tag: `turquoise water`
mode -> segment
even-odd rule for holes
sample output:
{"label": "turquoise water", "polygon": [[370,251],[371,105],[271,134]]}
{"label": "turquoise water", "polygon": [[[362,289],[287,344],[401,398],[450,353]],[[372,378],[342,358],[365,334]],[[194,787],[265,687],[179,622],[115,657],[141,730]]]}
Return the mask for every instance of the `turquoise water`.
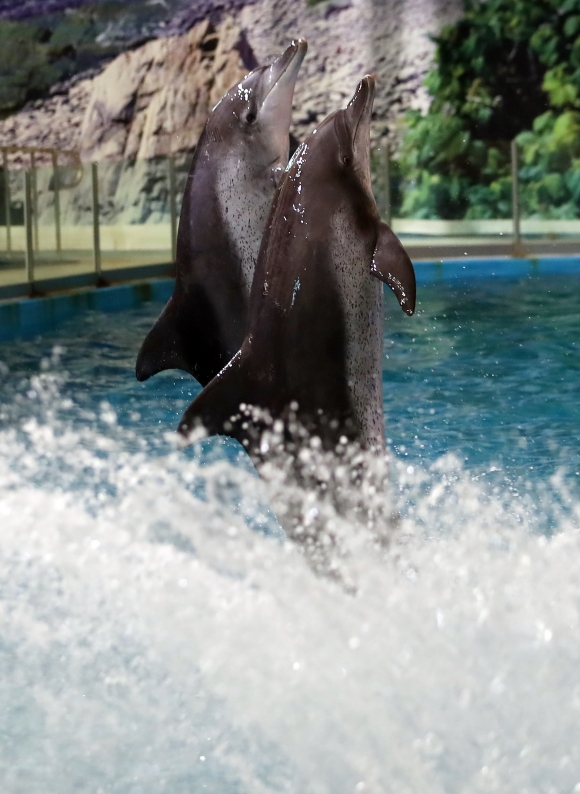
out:
{"label": "turquoise water", "polygon": [[579,276],[557,276],[513,281],[422,285],[417,316],[406,319],[387,294],[384,379],[386,432],[393,458],[392,489],[403,520],[388,550],[370,544],[365,523],[334,517],[336,532],[350,540],[339,563],[355,586],[349,589],[313,573],[295,547],[254,529],[272,526],[268,488],[258,480],[236,444],[213,439],[182,452],[175,448],[174,427],[198,388],[189,376],[167,372],[142,385],[132,375],[136,350],[162,304],[109,314],[90,312],[41,337],[0,345],[0,778],[6,794],[93,792],[97,794],[320,794],[574,791],[580,787],[580,748],[578,744],[580,640],[580,503],[578,486],[580,451]]}
{"label": "turquoise water", "polygon": [[384,375],[385,411],[388,436],[392,436],[395,451],[414,460],[431,460],[448,451],[454,451],[471,471],[478,473],[495,466],[511,479],[548,477],[559,465],[578,475],[580,456],[580,314],[578,299],[580,276],[555,276],[514,282],[504,281],[423,286],[416,318],[407,323],[388,301]]}
{"label": "turquoise water", "polygon": [[[475,474],[486,473],[493,467],[511,480],[546,478],[560,466],[577,475],[580,458],[580,317],[578,306],[580,276],[555,276],[518,281],[424,285],[420,291],[417,315],[410,319],[399,313],[390,293],[386,297],[384,372],[383,376],[386,434],[394,454],[416,465],[426,464],[451,451]],[[1,379],[0,396],[4,407],[0,426],[9,426],[43,409],[31,396],[25,380],[38,371],[41,359],[50,357],[55,344],[63,348],[57,369],[65,373],[62,389],[73,402],[66,415],[73,425],[94,422],[105,434],[112,431],[99,419],[101,403],[107,402],[116,413],[118,426],[133,429],[152,454],[168,451],[165,433],[173,431],[186,407],[200,389],[189,375],[167,371],[140,385],[133,377],[134,361],[140,342],[159,312],[159,303],[115,314],[88,312],[55,331],[33,340],[7,343],[0,347],[0,357],[11,374]],[[238,455],[235,443],[218,444],[234,458]]]}

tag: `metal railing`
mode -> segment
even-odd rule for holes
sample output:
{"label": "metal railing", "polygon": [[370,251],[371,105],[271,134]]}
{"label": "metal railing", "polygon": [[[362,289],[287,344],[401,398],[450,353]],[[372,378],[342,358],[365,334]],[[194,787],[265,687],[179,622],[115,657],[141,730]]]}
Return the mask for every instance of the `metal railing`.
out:
{"label": "metal railing", "polygon": [[[392,167],[395,161],[390,151],[388,144],[384,144],[375,151],[375,191],[380,212],[382,217],[389,225],[393,224],[399,228],[412,225],[413,219],[407,219],[403,217],[394,217],[392,195]],[[509,224],[513,249],[517,256],[525,254],[522,244],[521,192],[520,169],[520,154],[517,142],[513,140],[510,145],[511,197],[512,212]],[[413,224],[417,226],[421,223],[425,228],[424,234],[429,235],[429,229],[440,227],[446,224],[456,230],[463,227],[467,229],[482,225],[482,221],[442,221],[438,219],[423,219]],[[580,236],[580,218],[577,232]],[[438,236],[439,232],[434,232],[434,236]],[[497,220],[490,223],[498,223]],[[506,234],[501,232],[502,237]]]}
{"label": "metal railing", "polygon": [[[51,264],[57,264],[71,258],[70,254],[76,245],[63,246],[63,232],[61,206],[63,191],[77,188],[83,183],[84,196],[80,202],[90,206],[92,232],[91,249],[92,269],[97,285],[106,284],[103,262],[103,229],[109,232],[106,236],[109,246],[117,226],[104,223],[103,213],[108,209],[109,198],[102,194],[101,171],[111,167],[134,169],[138,180],[147,182],[147,175],[140,174],[138,165],[155,162],[161,172],[169,219],[166,246],[162,241],[161,248],[167,251],[163,256],[163,262],[175,262],[178,220],[182,189],[178,183],[178,172],[175,156],[148,161],[82,164],[77,152],[15,147],[1,147],[3,158],[6,244],[5,251],[16,269],[18,262],[14,241],[13,197],[11,191],[11,178],[18,171],[23,189],[19,198],[23,211],[21,226],[19,251],[24,251],[24,272],[33,294],[37,268],[42,258],[40,253],[41,245],[45,261],[48,250],[54,252]],[[50,184],[54,230],[53,243],[47,242],[47,223],[39,230],[39,218],[41,214],[39,207],[38,165],[40,155],[49,156],[52,169],[52,178]],[[69,169],[72,163],[78,172],[78,177],[70,184],[62,185],[60,168],[63,160]],[[9,153],[27,157],[28,161],[19,168],[10,170],[8,160]],[[124,227],[125,231],[135,228],[137,239],[143,226],[130,224]],[[87,226],[88,216],[86,212],[76,231]],[[124,250],[127,255],[133,250],[128,243]],[[90,195],[86,180],[90,174]],[[156,226],[162,234],[162,223]],[[188,164],[190,155],[183,155]],[[88,253],[83,243],[82,251]],[[156,249],[160,247],[158,239]]]}
{"label": "metal railing", "polygon": [[0,147],[2,154],[2,165],[4,173],[4,196],[7,251],[11,253],[12,243],[11,200],[9,159],[9,154],[26,155],[30,160],[30,174],[31,206],[29,207],[30,219],[34,226],[34,243],[37,250],[39,242],[38,218],[35,209],[38,202],[37,169],[37,155],[48,155],[51,159],[54,178],[55,228],[56,251],[61,252],[62,246],[60,208],[60,188],[58,176],[58,156],[65,157],[82,168],[78,152],[69,150],[62,150],[46,147],[32,147],[11,145]]}
{"label": "metal railing", "polygon": [[[6,255],[0,276],[10,268],[22,268],[32,294],[39,265],[43,265],[41,279],[51,278],[45,265],[69,264],[77,255],[78,265],[76,272],[94,275],[95,284],[105,284],[107,271],[120,267],[123,253],[131,267],[141,264],[168,265],[175,261],[179,210],[191,153],[149,160],[82,164],[77,152],[52,149],[11,146],[1,148],[3,157]],[[373,181],[381,215],[403,239],[414,257],[432,256],[439,241],[446,240],[447,249],[458,248],[457,255],[463,255],[475,240],[481,250],[486,244],[516,256],[526,256],[531,219],[521,219],[522,191],[527,188],[520,178],[519,150],[515,140],[511,146],[511,218],[483,221],[447,221],[394,217],[394,191],[398,190],[399,167],[386,146],[373,150]],[[20,223],[14,224],[11,173],[20,198],[14,207],[22,205],[23,215]],[[580,223],[580,219],[562,222],[569,229],[561,234],[576,235],[580,254]],[[142,216],[128,211],[128,205],[142,200],[147,207]],[[9,157],[20,158],[19,169],[9,169]],[[547,227],[555,222],[546,220]]]}

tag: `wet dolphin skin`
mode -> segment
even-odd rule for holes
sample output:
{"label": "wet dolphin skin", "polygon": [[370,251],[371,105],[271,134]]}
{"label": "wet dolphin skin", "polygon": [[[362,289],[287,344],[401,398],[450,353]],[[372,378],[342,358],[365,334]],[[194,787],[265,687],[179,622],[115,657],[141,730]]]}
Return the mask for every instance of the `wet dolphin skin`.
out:
{"label": "wet dolphin skin", "polygon": [[308,47],[303,39],[292,43],[272,64],[256,69],[224,96],[212,111],[199,141],[188,177],[178,231],[175,288],[172,296],[139,351],[136,367],[136,377],[142,381],[165,369],[176,368],[189,372],[204,386],[218,373],[240,347],[247,329],[247,305],[259,247],[276,187],[287,163],[292,102],[296,78]]}
{"label": "wet dolphin skin", "polygon": [[374,90],[374,77],[368,76],[361,81],[348,107],[329,116],[297,150],[285,173],[275,197],[261,247],[251,294],[248,333],[238,354],[192,403],[179,425],[182,435],[201,423],[211,433],[229,434],[242,442],[250,452],[259,437],[260,421],[239,415],[240,403],[265,409],[271,418],[286,421],[291,414],[329,449],[344,436],[366,448],[384,448],[382,393],[383,298],[381,281],[390,285],[406,314],[412,314],[415,306],[415,274],[410,260],[395,234],[381,221],[371,189],[370,162],[370,127]]}

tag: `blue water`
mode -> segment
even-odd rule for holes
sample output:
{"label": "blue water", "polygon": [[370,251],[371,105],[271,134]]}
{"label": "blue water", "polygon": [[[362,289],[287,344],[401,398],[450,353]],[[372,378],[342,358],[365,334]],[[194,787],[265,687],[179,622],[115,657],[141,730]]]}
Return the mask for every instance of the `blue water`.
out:
{"label": "blue water", "polygon": [[3,794],[73,793],[118,794],[402,794],[406,792],[570,792],[580,790],[579,689],[580,646],[579,347],[578,276],[421,286],[416,317],[403,317],[392,295],[386,295],[384,380],[386,431],[393,457],[392,482],[402,520],[387,549],[367,541],[366,524],[354,512],[346,522],[330,516],[342,544],[339,570],[355,586],[347,588],[314,572],[294,545],[252,530],[268,526],[267,493],[236,443],[211,439],[182,452],[174,447],[174,428],[198,387],[188,375],[166,372],[140,385],[132,374],[136,352],[162,304],[109,314],[90,312],[37,339],[0,344],[0,788]]}
{"label": "blue water", "polygon": [[580,458],[580,314],[578,299],[580,276],[524,279],[518,282],[494,281],[477,284],[426,285],[421,289],[417,316],[409,321],[400,315],[390,300],[385,325],[384,396],[387,431],[396,453],[415,461],[431,461],[446,452],[455,452],[475,474],[495,467],[511,478],[544,478],[560,466],[578,475]]}
{"label": "blue water", "polygon": [[[386,296],[384,378],[385,433],[393,452],[413,465],[426,465],[451,451],[476,475],[487,476],[491,469],[512,481],[546,478],[561,466],[576,477],[580,463],[580,317],[578,306],[580,276],[551,276],[520,280],[425,285],[420,288],[417,313],[412,319],[401,314],[389,292]],[[185,373],[165,372],[140,385],[132,373],[139,344],[160,311],[160,304],[150,304],[138,309],[112,314],[90,312],[37,339],[0,344],[0,359],[10,371],[0,383],[0,427],[10,426],[40,410],[27,381],[51,355],[55,344],[64,349],[57,364],[65,379],[61,389],[73,402],[66,419],[76,426],[92,423],[106,433],[116,432],[99,418],[105,402],[116,412],[118,426],[133,429],[152,455],[166,452],[170,444],[165,434],[174,430],[185,408],[199,391],[199,385]],[[243,463],[243,455],[233,441],[204,442],[205,455],[224,454]]]}

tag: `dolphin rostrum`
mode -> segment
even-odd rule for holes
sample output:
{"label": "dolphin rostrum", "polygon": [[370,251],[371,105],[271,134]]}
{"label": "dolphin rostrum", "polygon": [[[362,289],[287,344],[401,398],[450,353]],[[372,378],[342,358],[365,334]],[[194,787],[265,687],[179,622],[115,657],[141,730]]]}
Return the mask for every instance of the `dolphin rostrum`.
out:
{"label": "dolphin rostrum", "polygon": [[370,160],[370,127],[375,78],[366,75],[346,109],[331,114],[296,151],[282,179],[271,210],[260,251],[251,295],[248,332],[240,351],[189,406],[178,429],[184,436],[201,423],[208,432],[230,435],[242,442],[257,463],[261,458],[260,437],[269,421],[287,429],[292,418],[330,450],[348,440],[367,450],[381,450],[385,447],[382,390],[383,317],[382,281],[392,288],[403,310],[410,315],[414,313],[416,290],[414,267],[398,239],[386,224],[381,221],[371,189]]}
{"label": "dolphin rostrum", "polygon": [[292,43],[283,54],[269,65],[255,69],[221,99],[210,115],[198,143],[187,181],[177,237],[176,280],[173,295],[141,346],[136,363],[136,377],[142,381],[165,369],[176,368],[188,371],[203,385],[207,384],[239,349],[247,329],[247,306],[257,255],[274,193],[288,160],[289,134],[294,86],[308,46],[304,39]]}

